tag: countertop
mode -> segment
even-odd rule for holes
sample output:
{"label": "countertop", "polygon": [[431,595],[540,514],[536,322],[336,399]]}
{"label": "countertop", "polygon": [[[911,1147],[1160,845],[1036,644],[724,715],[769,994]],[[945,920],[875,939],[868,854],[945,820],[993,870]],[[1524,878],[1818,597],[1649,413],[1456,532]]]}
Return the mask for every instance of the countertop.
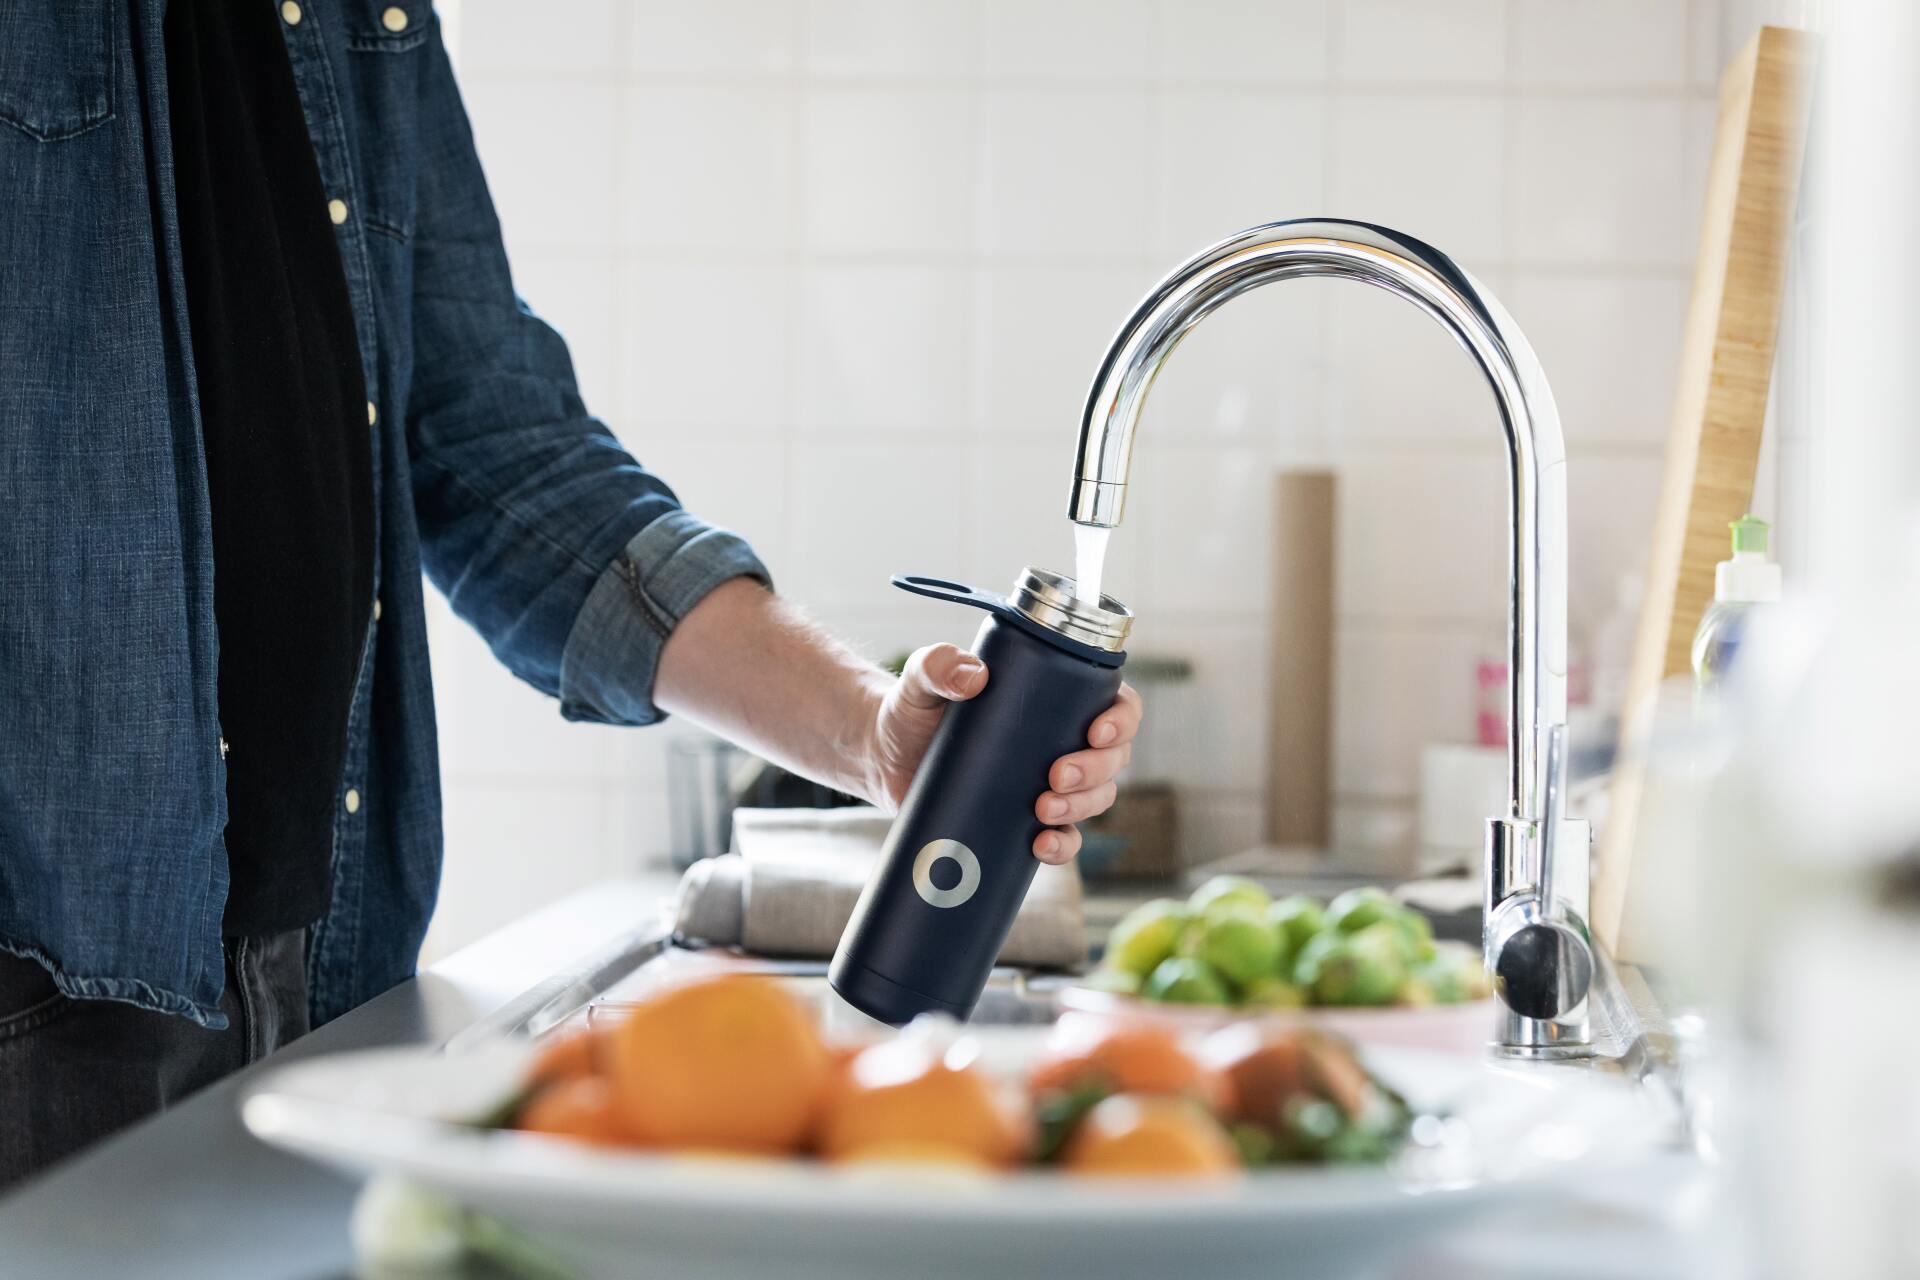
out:
{"label": "countertop", "polygon": [[[441,1043],[549,975],[600,951],[661,911],[674,879],[663,874],[609,883],[559,901],[468,947],[276,1055],[40,1176],[0,1201],[0,1274],[50,1280],[129,1276],[202,1280],[330,1280],[353,1275],[346,1221],[357,1189],[355,1182],[259,1144],[243,1131],[235,1099],[255,1071],[310,1055],[369,1047]],[[1635,1169],[1631,1177],[1601,1176],[1549,1209],[1481,1220],[1474,1228],[1435,1239],[1380,1280],[1629,1277],[1664,1280],[1707,1272],[1711,1178],[1696,1159],[1677,1154]]]}
{"label": "countertop", "polygon": [[106,1277],[209,1280],[314,1280],[352,1275],[347,1222],[358,1184],[261,1144],[244,1131],[235,1106],[239,1092],[257,1071],[311,1055],[365,1048],[443,1042],[555,971],[601,950],[659,913],[677,878],[666,873],[610,883],[560,900],[460,951],[275,1055],[27,1182],[0,1202],[0,1275],[48,1280],[101,1280]]}

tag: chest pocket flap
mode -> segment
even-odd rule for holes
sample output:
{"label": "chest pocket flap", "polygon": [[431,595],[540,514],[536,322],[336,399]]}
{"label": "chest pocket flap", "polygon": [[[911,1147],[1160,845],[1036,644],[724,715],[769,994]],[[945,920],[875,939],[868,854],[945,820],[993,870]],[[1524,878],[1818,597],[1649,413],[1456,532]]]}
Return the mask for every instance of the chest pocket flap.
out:
{"label": "chest pocket flap", "polygon": [[52,142],[80,135],[114,117],[117,0],[0,0],[0,121],[40,141]]}

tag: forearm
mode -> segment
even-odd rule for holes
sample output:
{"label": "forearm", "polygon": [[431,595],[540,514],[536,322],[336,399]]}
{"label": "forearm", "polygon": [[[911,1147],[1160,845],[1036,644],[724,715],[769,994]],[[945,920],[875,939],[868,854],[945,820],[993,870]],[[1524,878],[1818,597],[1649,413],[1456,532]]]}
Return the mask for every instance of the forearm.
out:
{"label": "forearm", "polygon": [[870,767],[875,719],[894,678],[809,621],[799,610],[751,579],[737,578],[713,590],[682,618],[667,640],[659,663],[653,699],[662,709],[695,722],[765,758],[806,777],[876,802],[885,803]]}

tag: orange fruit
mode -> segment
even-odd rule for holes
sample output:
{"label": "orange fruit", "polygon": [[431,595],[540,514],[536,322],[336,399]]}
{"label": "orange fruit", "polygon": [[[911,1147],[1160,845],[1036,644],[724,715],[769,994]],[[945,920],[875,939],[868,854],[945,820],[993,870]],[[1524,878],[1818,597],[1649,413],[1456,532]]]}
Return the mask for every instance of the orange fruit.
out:
{"label": "orange fruit", "polygon": [[841,1041],[827,1044],[826,1051],[829,1067],[829,1075],[836,1082],[843,1078],[850,1065],[867,1046],[860,1043]]}
{"label": "orange fruit", "polygon": [[627,1129],[646,1142],[664,1146],[766,1152],[795,1150],[807,1136],[829,1078],[828,1054],[807,1007],[774,979],[762,975],[724,974],[694,979],[647,998],[610,1032],[602,1059]]}
{"label": "orange fruit", "polygon": [[1358,1116],[1373,1099],[1377,1088],[1350,1044],[1335,1036],[1303,1027],[1274,1033],[1246,1023],[1224,1027],[1208,1038],[1202,1049],[1203,1060],[1221,1072],[1228,1084],[1227,1116],[1272,1127],[1278,1121],[1287,1103],[1298,1096],[1315,1097],[1332,1101],[1351,1116]]}
{"label": "orange fruit", "polygon": [[840,1164],[912,1165],[960,1170],[977,1170],[985,1174],[996,1167],[984,1161],[974,1153],[953,1146],[911,1141],[890,1141],[864,1146],[837,1158]]}
{"label": "orange fruit", "polygon": [[818,1152],[830,1160],[906,1158],[916,1162],[942,1158],[994,1166],[1010,1165],[1026,1151],[1028,1133],[1026,1119],[1005,1099],[998,1085],[973,1063],[964,1043],[949,1049],[910,1037],[871,1046],[855,1055],[828,1096],[817,1135]]}
{"label": "orange fruit", "polygon": [[1084,1086],[1103,1086],[1117,1093],[1160,1094],[1193,1097],[1210,1108],[1218,1108],[1226,1098],[1222,1077],[1185,1048],[1178,1033],[1166,1025],[1151,1021],[1104,1023],[1063,1019],[1057,1026],[1052,1041],[1030,1077],[1029,1085],[1035,1094],[1065,1091]]}
{"label": "orange fruit", "polygon": [[593,1076],[596,1070],[597,1047],[595,1033],[585,1028],[563,1033],[542,1047],[528,1069],[527,1078],[529,1085],[538,1085]]}
{"label": "orange fruit", "polygon": [[1299,1037],[1291,1034],[1265,1034],[1253,1023],[1238,1023],[1218,1031],[1205,1042],[1201,1054],[1208,1064],[1222,1073],[1228,1087],[1224,1113],[1232,1118],[1270,1126],[1276,1125],[1287,1102],[1308,1090],[1308,1066]]}
{"label": "orange fruit", "polygon": [[610,1087],[603,1079],[579,1076],[542,1087],[522,1109],[515,1126],[524,1131],[568,1138],[600,1145],[632,1145]]}
{"label": "orange fruit", "polygon": [[1071,1173],[1094,1176],[1182,1178],[1222,1178],[1236,1175],[1243,1169],[1233,1141],[1213,1116],[1192,1100],[1165,1096],[1119,1094],[1101,1101],[1081,1120],[1065,1148],[1062,1162]]}

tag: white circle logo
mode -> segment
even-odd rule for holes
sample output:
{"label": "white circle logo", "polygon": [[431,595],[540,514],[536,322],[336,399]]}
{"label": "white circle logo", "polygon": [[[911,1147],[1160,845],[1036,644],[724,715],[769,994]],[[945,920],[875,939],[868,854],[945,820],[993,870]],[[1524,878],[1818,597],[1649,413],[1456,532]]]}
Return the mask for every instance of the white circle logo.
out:
{"label": "white circle logo", "polygon": [[[937,839],[926,844],[916,856],[912,871],[913,884],[920,897],[931,906],[938,908],[958,907],[971,899],[979,887],[981,875],[978,859],[966,845],[952,839]],[[950,888],[942,889],[936,886],[932,878],[932,868],[943,859],[950,859],[960,867],[960,880]]]}

